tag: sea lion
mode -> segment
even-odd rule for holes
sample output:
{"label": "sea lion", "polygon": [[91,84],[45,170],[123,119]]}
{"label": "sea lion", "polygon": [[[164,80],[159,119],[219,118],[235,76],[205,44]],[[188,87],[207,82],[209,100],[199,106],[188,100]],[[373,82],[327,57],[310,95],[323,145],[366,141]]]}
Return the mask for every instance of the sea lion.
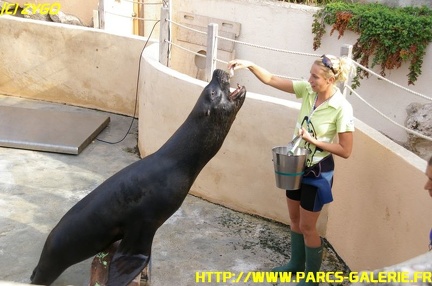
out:
{"label": "sea lion", "polygon": [[164,145],[156,152],[124,168],[105,181],[76,204],[65,214],[48,236],[42,251],[40,259],[31,276],[31,284],[50,285],[68,267],[93,256],[106,249],[116,241],[121,240],[120,244],[111,261],[107,285],[126,285],[136,277],[149,262],[153,238],[157,229],[180,207],[195,180],[202,169],[218,151],[222,145],[239,110],[245,100],[246,88],[238,86],[231,94],[229,84],[230,78],[227,72],[220,70],[215,70],[210,82],[204,89],[186,120]]}

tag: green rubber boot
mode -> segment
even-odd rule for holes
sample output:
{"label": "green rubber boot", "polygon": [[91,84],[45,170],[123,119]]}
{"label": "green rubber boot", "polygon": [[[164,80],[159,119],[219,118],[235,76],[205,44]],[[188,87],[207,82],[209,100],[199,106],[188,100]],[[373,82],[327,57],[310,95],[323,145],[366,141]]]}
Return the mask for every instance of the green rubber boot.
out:
{"label": "green rubber boot", "polygon": [[[312,286],[319,285],[319,284],[316,280],[316,273],[319,272],[321,266],[323,255],[323,246],[321,245],[321,246],[316,248],[312,248],[305,246],[306,258],[306,262],[305,279],[301,280],[299,284],[296,285],[308,285]],[[315,273],[312,277],[311,273]]]}
{"label": "green rubber boot", "polygon": [[292,272],[290,273],[303,272],[305,269],[305,249],[304,238],[303,234],[298,233],[291,231],[291,252],[290,261],[286,264],[272,269],[273,272]]}

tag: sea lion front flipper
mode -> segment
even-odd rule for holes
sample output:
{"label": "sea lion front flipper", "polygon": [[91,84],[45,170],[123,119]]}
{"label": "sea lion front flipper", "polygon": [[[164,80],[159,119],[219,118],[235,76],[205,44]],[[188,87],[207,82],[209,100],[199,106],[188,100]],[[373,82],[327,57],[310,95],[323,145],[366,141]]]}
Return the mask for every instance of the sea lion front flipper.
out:
{"label": "sea lion front flipper", "polygon": [[107,286],[111,286],[127,285],[138,276],[147,265],[150,259],[150,255],[139,254],[131,255],[117,253],[113,259],[110,264]]}
{"label": "sea lion front flipper", "polygon": [[150,260],[152,244],[155,231],[151,226],[139,233],[136,232],[137,227],[132,226],[125,234],[118,247],[110,263],[108,277],[107,286],[116,286],[127,285],[139,275],[148,264]]}

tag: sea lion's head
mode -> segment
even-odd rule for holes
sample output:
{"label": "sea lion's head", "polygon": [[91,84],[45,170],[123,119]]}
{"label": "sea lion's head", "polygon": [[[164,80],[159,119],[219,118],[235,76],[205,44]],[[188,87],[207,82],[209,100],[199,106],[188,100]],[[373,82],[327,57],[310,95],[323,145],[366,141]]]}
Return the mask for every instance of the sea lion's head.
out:
{"label": "sea lion's head", "polygon": [[244,86],[237,85],[237,88],[231,92],[230,87],[230,77],[229,73],[219,69],[216,69],[213,73],[212,79],[202,92],[198,104],[202,112],[205,112],[202,115],[216,119],[218,118],[230,123],[234,120],[237,113],[243,104],[244,100],[245,100],[246,90]]}

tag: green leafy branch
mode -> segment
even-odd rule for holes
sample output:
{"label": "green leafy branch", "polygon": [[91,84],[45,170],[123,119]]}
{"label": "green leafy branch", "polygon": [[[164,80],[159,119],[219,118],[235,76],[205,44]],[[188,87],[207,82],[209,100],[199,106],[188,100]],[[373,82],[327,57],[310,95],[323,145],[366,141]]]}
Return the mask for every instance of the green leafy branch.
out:
{"label": "green leafy branch", "polygon": [[[353,47],[353,59],[368,68],[377,65],[381,67],[380,75],[385,76],[385,71],[398,68],[405,62],[409,62],[408,84],[414,84],[421,72],[424,57],[427,47],[432,40],[432,10],[426,7],[404,7],[394,8],[379,4],[345,3],[340,2],[328,4],[314,15],[312,30],[315,36],[313,46],[315,50],[320,47],[322,38],[326,32],[326,25],[332,25],[330,35],[337,31],[339,40],[347,30],[357,33],[359,37]],[[353,81],[353,86],[358,88],[360,79],[368,76],[367,72],[358,68],[357,76]]]}

